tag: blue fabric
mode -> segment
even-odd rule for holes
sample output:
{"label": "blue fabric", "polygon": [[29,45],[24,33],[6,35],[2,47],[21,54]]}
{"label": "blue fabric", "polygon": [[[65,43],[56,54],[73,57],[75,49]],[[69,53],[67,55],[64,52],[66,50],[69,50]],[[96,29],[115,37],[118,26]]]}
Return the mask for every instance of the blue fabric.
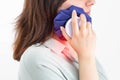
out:
{"label": "blue fabric", "polygon": [[86,14],[82,8],[78,7],[71,5],[73,6],[71,6],[68,8],[64,10],[59,11],[58,15],[55,17],[54,22],[54,32],[60,37],[58,38],[64,39],[64,36],[63,38],[62,33],[60,29],[60,26],[63,26],[64,27],[67,21],[71,18],[72,12],[74,10],[76,10],[77,14],[77,16],[80,16],[80,14],[84,14],[85,15],[88,22],[92,22],[91,18],[87,13]]}

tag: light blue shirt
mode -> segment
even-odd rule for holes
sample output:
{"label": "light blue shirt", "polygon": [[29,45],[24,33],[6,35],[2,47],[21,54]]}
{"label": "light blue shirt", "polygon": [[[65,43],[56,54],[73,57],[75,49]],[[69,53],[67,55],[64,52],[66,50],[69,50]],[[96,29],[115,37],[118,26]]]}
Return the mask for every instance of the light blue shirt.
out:
{"label": "light blue shirt", "polygon": [[[69,52],[66,46],[62,44],[58,41],[52,38],[48,40],[43,44],[41,46],[40,43],[36,44],[35,44],[31,46],[27,49],[26,50],[22,56],[20,62],[19,76],[19,80],[79,80],[79,67],[77,59],[70,54],[69,53]],[[96,64],[98,71],[100,80],[107,80],[106,76],[103,69],[97,60],[96,59]],[[66,53],[68,54],[65,54]]]}

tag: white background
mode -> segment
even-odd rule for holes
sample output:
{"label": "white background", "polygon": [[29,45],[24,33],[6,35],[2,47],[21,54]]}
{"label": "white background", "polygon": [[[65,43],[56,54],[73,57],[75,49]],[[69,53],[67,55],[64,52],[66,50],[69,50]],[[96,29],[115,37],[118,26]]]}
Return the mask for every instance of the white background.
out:
{"label": "white background", "polygon": [[[95,5],[92,9],[93,27],[94,31],[95,30],[97,37],[97,53],[96,55],[97,57],[100,61],[104,68],[109,79],[110,80],[120,80],[120,19],[120,7],[119,0],[96,0],[96,4]],[[19,63],[19,62],[13,60],[12,55],[13,54],[12,47],[13,42],[14,38],[14,31],[15,19],[20,13],[22,11],[23,3],[24,0],[0,0],[0,80],[17,80],[18,75]]]}

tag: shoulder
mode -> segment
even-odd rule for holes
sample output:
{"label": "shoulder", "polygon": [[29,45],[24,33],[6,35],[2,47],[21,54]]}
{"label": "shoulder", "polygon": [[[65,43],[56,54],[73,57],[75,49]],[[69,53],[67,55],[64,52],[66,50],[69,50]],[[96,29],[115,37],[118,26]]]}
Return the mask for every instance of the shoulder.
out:
{"label": "shoulder", "polygon": [[41,65],[51,66],[49,67],[54,66],[59,67],[59,65],[63,65],[63,63],[68,66],[68,65],[72,65],[63,57],[63,55],[58,54],[53,51],[49,48],[44,46],[45,45],[40,45],[36,44],[38,45],[33,45],[31,46],[27,49],[25,51],[22,56],[20,62],[22,67],[22,65],[27,65],[23,67],[29,68],[27,67],[31,68],[35,67],[35,68],[40,66]]}
{"label": "shoulder", "polygon": [[[20,62],[20,66],[25,68],[27,71],[28,73],[28,70],[31,74],[33,72],[37,73],[38,69],[41,69],[41,66],[48,66],[49,68],[53,68],[54,66],[52,65],[57,65],[57,63],[53,62],[56,60],[59,61],[59,59],[57,60],[55,53],[54,55],[52,51],[51,53],[51,50],[43,45],[38,45],[40,46],[36,45],[33,45],[31,46],[27,49],[26,49],[21,58]],[[22,69],[24,68],[19,68]]]}
{"label": "shoulder", "polygon": [[[25,52],[23,54],[21,58],[21,62],[23,60],[24,61],[24,64],[26,62],[28,63],[28,62],[31,62],[32,63],[33,64],[33,63],[37,63],[39,61],[39,62],[42,62],[49,59],[50,60],[50,58],[54,57],[52,56],[50,49],[44,46],[44,45],[41,45],[39,43],[31,46],[25,50]],[[34,62],[32,63],[32,62]]]}
{"label": "shoulder", "polygon": [[[20,62],[20,73],[19,71],[20,75],[24,76],[25,75],[27,75],[25,74],[29,75],[30,78],[31,77],[33,78],[31,79],[37,80],[39,79],[40,80],[44,79],[45,80],[49,79],[54,80],[54,76],[55,77],[59,80],[63,80],[64,76],[62,75],[60,70],[57,68],[59,67],[57,62],[61,60],[58,59],[60,58],[56,56],[58,55],[56,55],[48,48],[42,45],[39,46],[33,45],[27,49],[26,50],[22,56]],[[25,77],[29,77],[26,76]],[[49,75],[50,74],[52,75]]]}

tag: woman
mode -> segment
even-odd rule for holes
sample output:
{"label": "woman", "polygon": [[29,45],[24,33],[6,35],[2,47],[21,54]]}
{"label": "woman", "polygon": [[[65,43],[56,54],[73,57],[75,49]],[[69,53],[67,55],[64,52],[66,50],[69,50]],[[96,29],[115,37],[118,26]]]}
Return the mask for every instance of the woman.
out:
{"label": "woman", "polygon": [[61,10],[65,10],[66,9],[72,5],[83,8],[85,12],[89,15],[90,15],[91,7],[96,2],[93,0],[25,0],[24,8],[23,11],[19,17],[16,24],[16,40],[14,44],[14,59],[18,61],[20,61],[19,80],[107,80],[102,68],[95,58],[95,34],[91,27],[91,23],[86,21],[86,16],[82,14],[78,17],[80,17],[80,28],[78,28],[77,21],[77,14],[75,10],[73,10],[72,15],[72,23],[73,35],[74,36],[70,37],[66,34],[64,27],[61,27],[61,29],[63,36],[66,40],[63,40],[58,37],[54,32],[54,19],[59,11]]}

